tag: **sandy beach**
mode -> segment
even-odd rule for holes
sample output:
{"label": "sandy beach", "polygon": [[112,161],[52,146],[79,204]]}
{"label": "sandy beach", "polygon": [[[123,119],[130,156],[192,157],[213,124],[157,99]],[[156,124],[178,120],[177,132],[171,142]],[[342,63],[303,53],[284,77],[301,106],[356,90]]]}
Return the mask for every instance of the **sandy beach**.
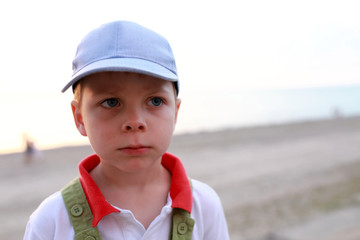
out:
{"label": "sandy beach", "polygon": [[[313,240],[360,240],[360,117],[328,120],[242,128],[175,136],[169,151],[179,156],[182,160],[190,177],[206,182],[217,191],[222,201],[227,218],[231,239],[236,240]],[[0,190],[2,194],[0,201],[0,219],[2,223],[0,230],[0,239],[21,239],[29,216],[45,197],[58,190],[77,175],[77,165],[79,161],[93,152],[89,146],[77,146],[42,151],[40,159],[30,164],[25,164],[23,153],[0,155]]]}

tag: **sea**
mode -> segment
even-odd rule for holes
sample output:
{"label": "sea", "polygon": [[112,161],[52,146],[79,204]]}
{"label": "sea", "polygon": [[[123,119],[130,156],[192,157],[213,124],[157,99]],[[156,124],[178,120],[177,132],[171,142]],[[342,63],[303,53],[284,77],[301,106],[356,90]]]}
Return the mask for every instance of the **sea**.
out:
{"label": "sea", "polygon": [[178,127],[177,132],[189,132],[213,130],[228,128],[278,124],[305,121],[314,121],[335,118],[360,116],[360,85],[346,85],[341,86],[271,90],[238,90],[222,92],[216,91],[203,92],[192,99],[183,99],[182,108],[179,114]]}

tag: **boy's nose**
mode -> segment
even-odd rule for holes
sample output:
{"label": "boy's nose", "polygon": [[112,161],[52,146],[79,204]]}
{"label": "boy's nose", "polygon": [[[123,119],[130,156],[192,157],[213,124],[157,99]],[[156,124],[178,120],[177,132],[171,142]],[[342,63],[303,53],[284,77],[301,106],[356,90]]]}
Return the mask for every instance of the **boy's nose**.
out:
{"label": "boy's nose", "polygon": [[123,124],[122,130],[126,132],[127,132],[144,131],[146,128],[144,123],[140,121],[127,121],[127,122]]}
{"label": "boy's nose", "polygon": [[139,111],[132,109],[133,110],[129,110],[126,115],[127,115],[127,119],[123,122],[122,129],[122,130],[126,132],[137,131],[145,131],[146,129],[146,125],[144,119],[142,118],[142,114],[139,113]]}

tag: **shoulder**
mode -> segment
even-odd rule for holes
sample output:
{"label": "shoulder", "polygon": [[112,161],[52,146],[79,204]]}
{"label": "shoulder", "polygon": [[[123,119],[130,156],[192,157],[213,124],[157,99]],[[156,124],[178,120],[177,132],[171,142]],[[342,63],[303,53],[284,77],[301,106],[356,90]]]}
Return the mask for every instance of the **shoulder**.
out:
{"label": "shoulder", "polygon": [[72,227],[60,190],[46,198],[32,214],[29,220],[27,225],[24,239],[60,239],[56,237],[61,233],[66,238],[67,233],[68,231],[71,235]]}
{"label": "shoulder", "polygon": [[62,198],[60,190],[45,199],[32,214],[30,217],[30,221],[37,224],[41,224],[42,222],[46,222],[50,223],[55,220],[58,215],[64,210],[66,211],[63,199]]}
{"label": "shoulder", "polygon": [[204,183],[197,180],[192,179],[193,193],[193,203],[192,216],[195,220],[196,230],[196,235],[200,236],[200,239],[209,239],[224,240],[229,239],[227,225],[223,208],[219,197],[217,193],[208,185]]}
{"label": "shoulder", "polygon": [[[216,208],[222,208],[220,199],[217,193],[208,185],[200,181],[193,179],[191,179],[193,190],[193,205],[194,203],[196,207],[208,208],[212,209]],[[202,206],[197,206],[199,204]]]}

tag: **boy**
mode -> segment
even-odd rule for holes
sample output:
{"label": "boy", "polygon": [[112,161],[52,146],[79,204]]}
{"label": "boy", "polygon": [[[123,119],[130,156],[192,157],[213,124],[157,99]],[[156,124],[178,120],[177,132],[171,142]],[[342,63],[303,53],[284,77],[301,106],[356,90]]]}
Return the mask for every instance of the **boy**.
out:
{"label": "boy", "polygon": [[152,31],[132,22],[120,21],[103,25],[86,35],[79,45],[73,63],[74,74],[70,82],[64,87],[63,92],[71,86],[74,92],[74,98],[71,105],[76,126],[81,135],[88,137],[95,154],[84,159],[79,165],[80,181],[75,180],[70,186],[48,197],[30,217],[24,239],[170,239],[213,239],[224,240],[228,239],[227,225],[219,198],[210,187],[193,179],[190,184],[182,164],[178,158],[166,152],[171,140],[181,102],[177,97],[179,87],[176,66],[172,51],[166,39]]}

